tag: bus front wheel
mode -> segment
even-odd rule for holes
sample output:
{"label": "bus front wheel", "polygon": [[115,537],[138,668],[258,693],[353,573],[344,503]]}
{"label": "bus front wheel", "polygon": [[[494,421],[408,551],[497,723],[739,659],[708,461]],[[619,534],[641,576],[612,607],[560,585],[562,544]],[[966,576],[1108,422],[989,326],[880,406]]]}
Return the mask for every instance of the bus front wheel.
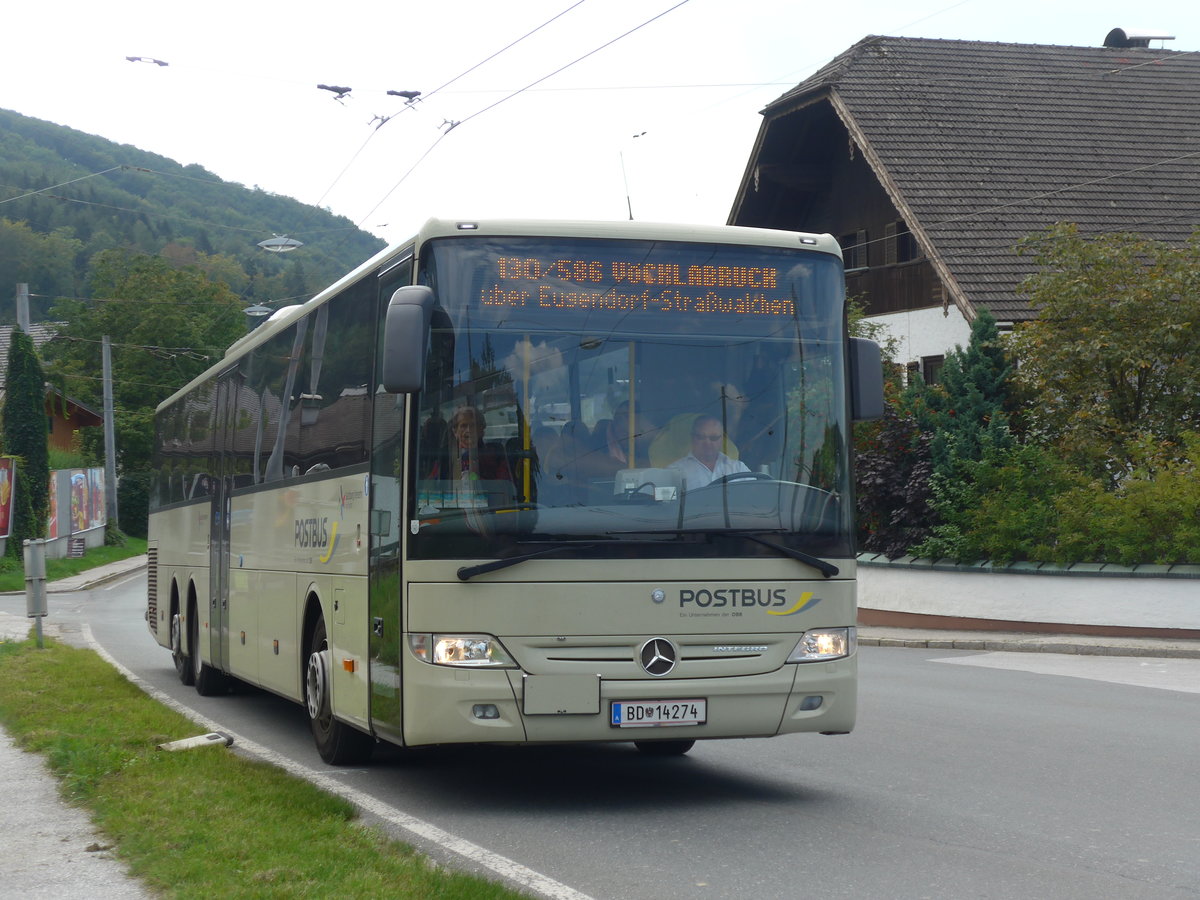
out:
{"label": "bus front wheel", "polygon": [[330,765],[352,765],[366,763],[372,752],[375,741],[372,737],[337,720],[332,713],[330,690],[330,654],[324,620],[319,617],[313,630],[305,677],[305,699],[315,744],[322,759]]}

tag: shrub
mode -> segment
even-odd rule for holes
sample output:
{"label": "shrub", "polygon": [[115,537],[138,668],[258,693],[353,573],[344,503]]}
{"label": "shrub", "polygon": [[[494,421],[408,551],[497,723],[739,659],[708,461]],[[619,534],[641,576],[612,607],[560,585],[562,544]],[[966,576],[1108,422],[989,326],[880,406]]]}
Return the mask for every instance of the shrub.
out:
{"label": "shrub", "polygon": [[932,468],[928,449],[930,436],[920,431],[914,417],[900,413],[894,403],[887,403],[882,419],[860,428],[856,433],[856,492],[860,542],[862,549],[895,558],[904,554],[910,546],[926,537],[933,520],[929,504],[929,481]]}
{"label": "shrub", "polygon": [[960,462],[961,477],[939,476],[932,480],[933,506],[943,521],[913,553],[931,558],[950,558],[963,562],[987,559],[1002,563],[1023,560],[1043,561],[1052,558],[1061,528],[1056,496],[1081,484],[1083,478],[1049,450],[1035,445],[1006,444],[988,446],[981,460]]}
{"label": "shrub", "polygon": [[149,490],[153,473],[142,471],[123,473],[119,480],[118,491],[118,514],[120,530],[133,537],[146,538],[148,531]]}
{"label": "shrub", "polygon": [[[1103,482],[1096,480],[1063,493],[1054,500],[1059,522],[1060,538],[1052,558],[1058,562],[1100,561],[1131,565],[1142,563],[1172,564],[1181,563],[1200,563],[1200,476],[1195,459],[1200,449],[1200,434],[1192,433],[1184,436],[1185,457],[1160,464],[1138,466],[1113,490],[1107,490]],[[1140,461],[1147,461],[1144,446]]]}

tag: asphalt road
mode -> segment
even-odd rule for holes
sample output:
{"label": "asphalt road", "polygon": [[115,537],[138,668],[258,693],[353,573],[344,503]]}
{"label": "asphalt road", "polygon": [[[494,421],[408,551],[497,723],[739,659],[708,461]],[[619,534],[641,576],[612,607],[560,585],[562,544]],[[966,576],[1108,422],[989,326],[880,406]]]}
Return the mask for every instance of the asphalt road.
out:
{"label": "asphalt road", "polygon": [[[489,874],[478,858],[462,857],[439,833],[493,852],[578,893],[596,898],[847,896],[901,898],[1200,898],[1200,756],[1200,660],[1091,657],[862,647],[859,727],[849,737],[791,736],[767,740],[700,743],[685,759],[645,759],[627,746],[381,751],[367,769],[338,770],[323,766],[313,749],[302,709],[259,691],[207,699],[178,684],[168,654],[151,640],[143,620],[144,575],[101,589],[51,598],[51,619],[72,635],[85,622],[102,648],[139,677],[229,730],[370,799],[375,815],[439,859]],[[442,831],[415,839],[409,821],[431,824]],[[24,601],[0,597],[0,608],[15,613]]]}

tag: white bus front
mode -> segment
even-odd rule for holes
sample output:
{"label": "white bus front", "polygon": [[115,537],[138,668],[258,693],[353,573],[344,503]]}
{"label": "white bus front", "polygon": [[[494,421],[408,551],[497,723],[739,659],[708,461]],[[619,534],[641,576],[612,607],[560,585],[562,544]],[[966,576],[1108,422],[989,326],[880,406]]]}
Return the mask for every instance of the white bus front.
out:
{"label": "white bus front", "polygon": [[372,464],[372,714],[375,733],[409,745],[461,742],[635,741],[648,752],[683,752],[697,739],[852,730],[856,703],[854,517],[849,451],[850,412],[841,260],[830,238],[739,230],[736,240],[622,225],[622,238],[573,233],[555,237],[483,227],[435,233],[418,247],[417,285],[395,294],[385,328],[382,388],[408,400],[393,441],[377,433]]}

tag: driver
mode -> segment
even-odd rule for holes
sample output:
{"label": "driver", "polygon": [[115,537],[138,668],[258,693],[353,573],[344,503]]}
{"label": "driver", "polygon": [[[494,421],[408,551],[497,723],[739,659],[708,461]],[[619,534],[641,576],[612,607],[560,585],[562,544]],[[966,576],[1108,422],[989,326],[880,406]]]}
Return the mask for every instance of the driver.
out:
{"label": "driver", "polygon": [[701,415],[694,419],[691,430],[691,451],[688,455],[669,464],[668,468],[681,472],[686,490],[705,486],[722,477],[750,471],[745,464],[732,458],[721,451],[725,438],[720,419],[711,415]]}

